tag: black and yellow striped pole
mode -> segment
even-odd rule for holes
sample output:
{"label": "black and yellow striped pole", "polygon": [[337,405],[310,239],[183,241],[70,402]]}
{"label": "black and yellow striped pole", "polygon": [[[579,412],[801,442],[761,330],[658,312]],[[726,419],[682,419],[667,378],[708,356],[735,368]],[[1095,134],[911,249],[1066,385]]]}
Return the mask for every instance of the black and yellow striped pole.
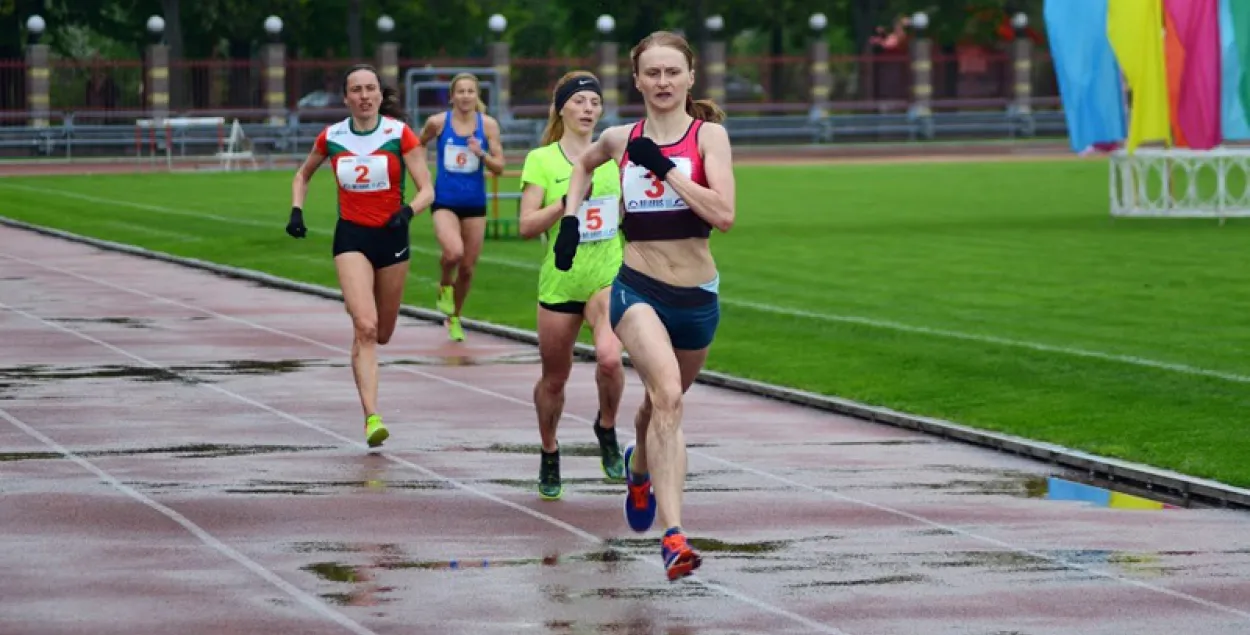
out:
{"label": "black and yellow striped pole", "polygon": [[929,19],[925,12],[916,12],[911,18],[912,36],[910,45],[911,53],[912,88],[912,103],[909,114],[921,127],[923,137],[932,137],[931,115],[932,85],[932,63],[931,40],[927,34]]}
{"label": "black and yellow striped pole", "polygon": [[603,114],[602,119],[606,125],[615,125],[619,118],[620,97],[619,54],[619,47],[613,36],[615,21],[612,15],[603,14],[596,19],[596,29],[600,35],[598,46],[598,63],[596,73],[603,91]]}
{"label": "black and yellow striped pole", "polygon": [[155,136],[161,121],[168,118],[170,101],[169,66],[169,49],[164,40],[165,21],[160,15],[151,15],[146,26],[155,41],[146,48],[146,83],[144,105],[152,121],[152,131]]}
{"label": "black and yellow striped pole", "polygon": [[264,99],[270,125],[281,126],[286,124],[287,105],[286,101],[286,75],[285,46],[282,40],[283,21],[276,14],[265,18],[264,27],[269,39],[263,49]]}
{"label": "black and yellow striped pole", "polygon": [[726,103],[725,79],[727,55],[723,33],[724,29],[724,18],[718,14],[707,17],[704,25],[708,33],[708,48],[702,57],[705,76],[703,78],[704,93],[708,99],[722,105]]}
{"label": "black and yellow striped pole", "polygon": [[809,19],[809,26],[811,30],[811,41],[809,53],[810,69],[810,106],[809,115],[812,120],[822,119],[828,115],[828,109],[832,86],[832,79],[829,68],[829,48],[826,32],[828,24],[827,17],[822,13],[813,13]]}
{"label": "black and yellow striped pole", "polygon": [[1014,33],[1012,45],[1013,79],[1013,107],[1016,114],[1026,115],[1031,112],[1032,90],[1032,60],[1033,44],[1027,35],[1028,18],[1027,14],[1020,12],[1014,15],[1011,22]]}
{"label": "black and yellow striped pole", "polygon": [[503,36],[507,25],[507,19],[501,14],[493,14],[488,20],[488,27],[494,36],[489,48],[489,55],[490,63],[495,74],[494,82],[496,95],[495,101],[498,111],[495,115],[500,121],[506,123],[512,120],[510,105],[510,57],[509,46]]}
{"label": "black and yellow striped pole", "polygon": [[[376,53],[378,66],[379,78],[383,85],[399,89],[399,58],[398,54],[399,44],[393,40],[392,33],[395,26],[394,20],[388,15],[383,15],[378,18],[376,25],[381,37]],[[401,96],[406,91],[400,90]]]}
{"label": "black and yellow striped pole", "polygon": [[38,15],[33,15],[27,21],[28,44],[26,52],[26,98],[30,127],[43,128],[50,126],[50,89],[49,46],[39,42],[46,27],[44,19]]}

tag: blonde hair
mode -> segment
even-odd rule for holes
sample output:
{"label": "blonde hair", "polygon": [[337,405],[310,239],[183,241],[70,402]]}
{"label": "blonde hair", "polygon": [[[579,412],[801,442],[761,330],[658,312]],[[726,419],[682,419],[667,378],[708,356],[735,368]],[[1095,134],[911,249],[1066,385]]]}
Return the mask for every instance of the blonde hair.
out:
{"label": "blonde hair", "polygon": [[[671,47],[681,52],[687,61],[689,71],[695,68],[694,54],[685,38],[675,33],[667,31],[656,31],[641,40],[631,51],[633,73],[637,77],[640,54],[653,47]],[[691,116],[698,119],[719,124],[725,120],[725,114],[714,101],[705,99],[695,100],[688,91],[684,110]]]}
{"label": "blonde hair", "polygon": [[552,102],[549,106],[549,117],[540,141],[540,146],[545,146],[562,138],[565,131],[563,118],[560,112],[556,109],[555,100],[560,87],[570,80],[580,77],[586,77],[598,80],[592,72],[581,70],[575,70],[567,73],[557,80],[552,90]]}
{"label": "blonde hair", "polygon": [[449,83],[449,99],[451,99],[455,92],[456,86],[461,80],[471,80],[475,83],[475,88],[478,92],[478,96],[476,108],[477,112],[483,113],[487,112],[486,106],[480,97],[480,81],[473,73],[463,72],[455,75]]}

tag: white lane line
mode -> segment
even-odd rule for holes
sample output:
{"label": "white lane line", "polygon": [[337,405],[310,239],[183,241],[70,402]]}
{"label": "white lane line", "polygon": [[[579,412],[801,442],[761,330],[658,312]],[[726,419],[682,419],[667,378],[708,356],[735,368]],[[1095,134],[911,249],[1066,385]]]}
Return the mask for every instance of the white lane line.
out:
{"label": "white lane line", "polygon": [[[603,544],[602,540],[589,532],[564,521],[497,496],[466,483],[446,476],[410,461],[384,452],[377,452],[391,461],[452,485],[480,497],[553,525],[596,545]],[[696,576],[689,576],[686,580],[699,584],[761,610],[789,619],[821,633],[832,635],[851,635],[843,631],[757,599],[725,586]],[[283,419],[321,433],[354,447],[368,449],[365,444],[286,412],[213,384],[197,382],[197,386],[214,391],[265,411]],[[55,329],[94,343],[145,365],[181,377],[196,379],[192,374],[178,372],[94,337],[46,320],[19,308],[0,303],[0,309],[7,310]],[[640,559],[626,554],[629,558],[643,561],[663,572],[665,566],[656,558]],[[273,582],[282,580],[271,573],[265,578]],[[283,581],[287,588],[298,590]],[[372,633],[366,630],[357,632]]]}
{"label": "white lane line", "polygon": [[[1188,594],[1136,580],[1026,548],[1015,544],[942,523],[908,512],[799,482],[783,476],[717,457],[697,449],[688,449],[689,454],[702,457],[713,462],[802,490],[895,515],[932,527],[1033,557],[1074,570],[1185,600],[1250,620],[1250,613]],[[351,355],[349,350],[248,320],[81,274],[61,268],[0,253],[2,256],[103,286],[169,304],[300,341],[345,355]],[[483,395],[514,403],[529,409],[534,405],[529,401],[434,374],[408,366],[398,365],[387,368],[440,382]],[[594,424],[591,419],[565,413],[563,417],[589,425]],[[618,429],[618,436],[633,437],[628,432]]]}

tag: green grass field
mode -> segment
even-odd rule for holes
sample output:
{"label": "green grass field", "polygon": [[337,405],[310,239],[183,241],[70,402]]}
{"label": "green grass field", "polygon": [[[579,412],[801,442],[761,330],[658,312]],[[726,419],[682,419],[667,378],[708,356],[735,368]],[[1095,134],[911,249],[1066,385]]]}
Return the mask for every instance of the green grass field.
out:
{"label": "green grass field", "polygon": [[[1107,167],[1102,161],[1062,162],[738,168],[739,221],[731,233],[713,235],[713,249],[722,271],[723,321],[708,364],[712,369],[1050,442],[1250,487],[1250,354],[1250,241],[1246,223],[1191,220],[1110,220],[1107,213]],[[325,170],[316,177],[305,213],[312,232],[306,241],[291,240],[283,230],[289,208],[290,173],[173,174],[7,179],[0,181],[3,215],[60,229],[335,287],[329,244],[334,217],[332,180]],[[470,317],[533,329],[539,241],[488,241],[465,314]],[[432,308],[438,257],[427,214],[415,222],[408,303]]]}

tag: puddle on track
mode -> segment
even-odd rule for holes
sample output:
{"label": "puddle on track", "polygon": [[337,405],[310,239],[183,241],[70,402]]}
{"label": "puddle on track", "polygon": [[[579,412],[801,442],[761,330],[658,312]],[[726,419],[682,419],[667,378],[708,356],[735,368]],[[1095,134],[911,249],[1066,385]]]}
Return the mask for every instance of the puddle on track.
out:
{"label": "puddle on track", "polygon": [[[155,455],[171,455],[177,458],[191,459],[206,458],[216,458],[276,453],[304,452],[336,449],[335,446],[250,445],[206,444],[190,444],[160,447],[115,449],[79,449],[69,448],[74,454],[86,458]],[[64,459],[62,454],[40,451],[12,452],[0,453],[0,462],[54,459]]]}

